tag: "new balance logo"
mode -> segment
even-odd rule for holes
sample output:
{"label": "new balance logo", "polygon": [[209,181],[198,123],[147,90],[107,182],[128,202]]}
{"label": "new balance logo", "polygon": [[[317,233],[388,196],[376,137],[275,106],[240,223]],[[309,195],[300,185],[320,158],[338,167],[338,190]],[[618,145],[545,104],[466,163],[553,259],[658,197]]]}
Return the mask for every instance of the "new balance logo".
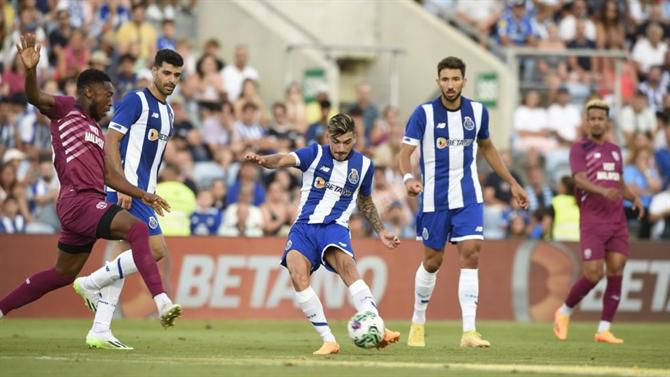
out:
{"label": "new balance logo", "polygon": [[444,128],[446,127],[446,123],[438,123],[437,127],[435,128],[442,129],[440,128]]}
{"label": "new balance logo", "polygon": [[159,114],[154,112],[153,114],[152,112],[152,118],[159,118]]}
{"label": "new balance logo", "polygon": [[319,170],[324,172],[327,173],[331,170],[330,169],[328,166],[321,166],[319,169]]}
{"label": "new balance logo", "polygon": [[483,227],[481,226],[477,226],[475,229],[476,232],[483,232]]}
{"label": "new balance logo", "polygon": [[616,295],[612,295],[611,298],[616,301],[619,301],[620,300],[620,296]]}
{"label": "new balance logo", "polygon": [[343,247],[347,247],[347,244],[346,243],[338,242],[339,245]]}

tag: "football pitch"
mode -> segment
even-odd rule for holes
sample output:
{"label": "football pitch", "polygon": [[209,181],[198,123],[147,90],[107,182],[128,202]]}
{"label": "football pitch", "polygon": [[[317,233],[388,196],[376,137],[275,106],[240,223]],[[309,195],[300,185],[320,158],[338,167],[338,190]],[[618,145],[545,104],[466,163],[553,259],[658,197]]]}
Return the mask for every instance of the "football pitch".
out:
{"label": "football pitch", "polygon": [[594,323],[575,323],[571,326],[569,339],[564,342],[555,341],[549,323],[479,322],[478,329],[494,346],[489,349],[459,349],[460,322],[431,322],[426,329],[427,348],[410,348],[405,343],[409,323],[394,321],[386,325],[402,332],[401,342],[382,351],[357,349],[347,338],[345,322],[330,322],[342,348],[339,354],[326,357],[317,357],[310,354],[321,345],[318,336],[306,321],[208,321],[182,320],[173,328],[164,331],[156,321],[115,321],[114,334],[127,344],[135,347],[134,351],[89,350],[83,341],[91,323],[86,320],[38,320],[0,319],[0,376],[162,376],[320,376],[594,376],[670,376],[670,324],[635,324],[615,323],[615,334],[627,342],[619,346],[593,343]]}

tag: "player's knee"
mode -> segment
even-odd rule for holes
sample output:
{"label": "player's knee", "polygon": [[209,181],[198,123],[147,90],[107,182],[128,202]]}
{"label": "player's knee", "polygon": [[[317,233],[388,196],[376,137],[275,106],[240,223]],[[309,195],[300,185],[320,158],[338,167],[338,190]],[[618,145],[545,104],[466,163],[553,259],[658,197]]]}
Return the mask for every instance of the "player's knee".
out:
{"label": "player's knee", "polygon": [[309,274],[303,271],[298,271],[294,270],[294,271],[289,270],[290,276],[295,289],[298,290],[302,290],[306,289],[309,285]]}
{"label": "player's knee", "polygon": [[152,248],[152,254],[156,261],[160,261],[162,259],[167,255],[168,251],[166,245],[162,244],[164,245],[153,247]]}
{"label": "player's knee", "polygon": [[432,258],[424,261],[423,264],[425,270],[430,273],[434,273],[438,271],[442,263],[442,259],[441,257],[439,258]]}
{"label": "player's knee", "polygon": [[593,282],[597,282],[601,280],[603,277],[604,273],[602,268],[592,268],[584,271],[584,274],[587,279]]}
{"label": "player's knee", "polygon": [[81,266],[73,265],[61,266],[57,265],[55,268],[56,272],[63,276],[70,278],[71,278],[73,282],[74,280],[79,273],[81,269]]}
{"label": "player's knee", "polygon": [[141,239],[141,237],[148,237],[148,228],[146,224],[139,220],[135,220],[133,224],[130,227],[125,237],[127,241],[131,242],[137,239]]}
{"label": "player's knee", "polygon": [[464,268],[478,268],[479,256],[479,251],[477,250],[469,250],[461,253],[461,267]]}

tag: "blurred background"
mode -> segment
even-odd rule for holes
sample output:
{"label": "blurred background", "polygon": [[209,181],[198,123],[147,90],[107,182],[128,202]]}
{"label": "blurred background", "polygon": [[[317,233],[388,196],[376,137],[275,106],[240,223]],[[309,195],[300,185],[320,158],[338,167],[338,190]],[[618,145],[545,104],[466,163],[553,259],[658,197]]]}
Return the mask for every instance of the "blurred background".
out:
{"label": "blurred background", "polygon": [[[298,169],[267,171],[239,161],[246,152],[285,152],[314,143],[327,143],[325,125],[329,116],[342,110],[352,115],[358,127],[358,149],[373,159],[375,166],[373,198],[387,227],[405,238],[414,238],[415,199],[407,199],[396,160],[406,121],[413,108],[440,95],[435,83],[437,61],[451,54],[463,58],[467,65],[465,95],[489,106],[491,135],[515,176],[530,193],[530,209],[514,208],[509,188],[484,162],[479,169],[485,200],[485,238],[578,241],[574,200],[563,200],[573,192],[568,159],[569,145],[583,136],[583,103],[594,96],[605,99],[612,106],[609,138],[624,148],[624,180],[640,196],[649,213],[639,222],[633,210],[626,210],[633,239],[670,239],[670,149],[670,51],[670,2],[658,0],[426,0],[422,1],[194,0],[0,0],[0,231],[4,233],[56,233],[60,229],[54,206],[59,187],[52,164],[48,120],[28,104],[24,93],[24,74],[14,47],[21,33],[35,33],[42,46],[38,77],[43,91],[74,96],[76,74],[89,66],[104,69],[112,78],[116,89],[115,104],[128,92],[150,85],[152,57],[159,48],[176,49],[185,59],[183,80],[168,101],[175,111],[174,128],[161,171],[158,192],[170,202],[174,211],[159,221],[167,236],[194,236],[209,235],[254,237],[286,235],[298,208],[300,177]],[[352,215],[351,230],[353,238],[371,237],[372,231],[362,216]]]}

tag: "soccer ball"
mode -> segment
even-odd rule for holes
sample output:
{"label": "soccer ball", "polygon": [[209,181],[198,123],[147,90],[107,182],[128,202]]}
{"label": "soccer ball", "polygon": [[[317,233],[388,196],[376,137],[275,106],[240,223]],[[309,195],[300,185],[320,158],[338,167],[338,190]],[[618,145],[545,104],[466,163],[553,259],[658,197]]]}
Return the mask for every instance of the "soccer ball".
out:
{"label": "soccer ball", "polygon": [[356,313],[348,323],[348,335],[356,346],[363,348],[374,348],[379,346],[383,339],[385,330],[383,319],[378,315],[369,311]]}

